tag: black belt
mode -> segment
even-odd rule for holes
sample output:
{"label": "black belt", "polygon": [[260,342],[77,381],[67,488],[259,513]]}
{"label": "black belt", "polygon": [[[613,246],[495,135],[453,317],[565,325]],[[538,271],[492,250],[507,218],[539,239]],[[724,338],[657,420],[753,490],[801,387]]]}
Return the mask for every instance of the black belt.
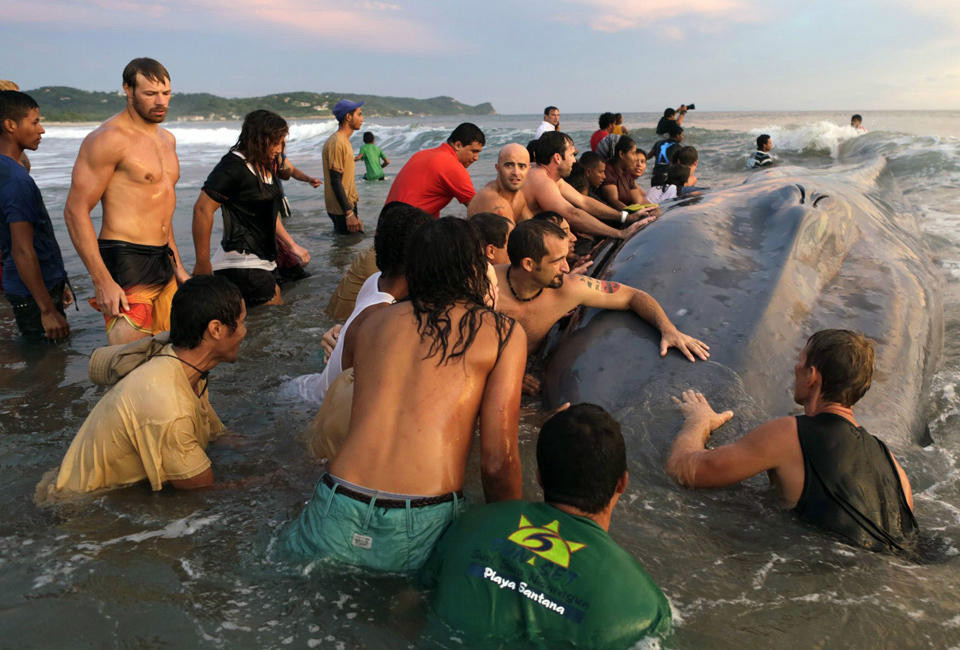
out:
{"label": "black belt", "polygon": [[377,497],[351,489],[335,480],[330,474],[325,473],[322,478],[322,482],[329,487],[336,489],[336,494],[341,494],[349,498],[368,504],[376,498],[375,506],[385,508],[406,508],[408,503],[410,507],[420,507],[445,503],[453,501],[455,496],[459,499],[463,499],[462,491],[435,496],[421,497],[407,500]]}

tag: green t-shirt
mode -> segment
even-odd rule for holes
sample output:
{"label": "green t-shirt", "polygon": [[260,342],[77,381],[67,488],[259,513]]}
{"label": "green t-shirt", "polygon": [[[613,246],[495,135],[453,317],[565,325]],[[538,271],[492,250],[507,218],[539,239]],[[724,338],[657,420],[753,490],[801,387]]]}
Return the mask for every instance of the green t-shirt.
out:
{"label": "green t-shirt", "polygon": [[628,648],[647,635],[666,635],[670,628],[670,608],[666,598],[641,565],[598,525],[589,519],[567,514],[547,504],[511,500],[475,508],[459,518],[442,537],[419,574],[422,585],[436,590],[431,594],[431,621],[428,634],[439,642],[439,636],[460,638],[465,647],[600,648]]}
{"label": "green t-shirt", "polygon": [[381,165],[381,161],[384,157],[381,149],[374,144],[363,144],[359,151],[366,166],[365,178],[368,180],[380,180],[384,179],[384,173]]}

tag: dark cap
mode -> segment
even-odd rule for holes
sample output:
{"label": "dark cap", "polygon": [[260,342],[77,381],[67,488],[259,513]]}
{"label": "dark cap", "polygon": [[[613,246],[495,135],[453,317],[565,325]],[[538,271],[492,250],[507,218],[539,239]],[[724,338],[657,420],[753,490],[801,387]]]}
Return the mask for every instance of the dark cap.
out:
{"label": "dark cap", "polygon": [[364,102],[355,102],[345,99],[341,99],[335,106],[333,110],[334,115],[338,121],[342,121],[346,115],[352,112],[363,105]]}

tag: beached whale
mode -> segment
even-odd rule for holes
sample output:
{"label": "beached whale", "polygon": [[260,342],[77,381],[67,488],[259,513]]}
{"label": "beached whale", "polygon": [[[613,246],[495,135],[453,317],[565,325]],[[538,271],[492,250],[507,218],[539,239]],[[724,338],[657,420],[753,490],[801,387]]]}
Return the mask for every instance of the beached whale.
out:
{"label": "beached whale", "polygon": [[649,455],[650,464],[660,464],[681,423],[669,397],[691,386],[703,391],[717,409],[734,408],[738,417],[716,434],[721,441],[736,437],[768,418],[798,412],[792,400],[793,366],[808,336],[819,329],[835,327],[859,330],[876,341],[877,365],[872,387],[856,410],[863,426],[898,449],[928,440],[923,414],[929,385],[942,344],[942,309],[929,254],[882,158],[841,171],[819,172],[796,168],[780,168],[757,173],[738,186],[680,202],[655,223],[611,254],[598,275],[646,290],[659,301],[678,328],[709,343],[712,356],[708,362],[691,364],[673,350],[665,360],[658,356],[659,334],[632,313],[589,310],[553,336],[545,373],[544,394],[549,407],[566,401],[599,403],[610,410],[624,424],[626,438],[640,443],[633,452]]}

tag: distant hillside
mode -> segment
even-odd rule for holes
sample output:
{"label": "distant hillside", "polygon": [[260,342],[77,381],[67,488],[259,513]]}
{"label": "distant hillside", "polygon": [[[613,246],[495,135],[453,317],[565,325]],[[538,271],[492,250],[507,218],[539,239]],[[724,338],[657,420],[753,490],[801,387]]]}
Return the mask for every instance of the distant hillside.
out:
{"label": "distant hillside", "polygon": [[[496,113],[490,102],[470,107],[448,96],[422,99],[341,93],[316,93],[299,91],[251,98],[224,98],[205,93],[175,93],[171,102],[167,120],[238,120],[254,109],[270,109],[288,118],[331,117],[331,110],[338,100],[345,97],[358,101],[364,101],[364,114],[372,116],[415,116],[438,115],[486,115]],[[120,111],[125,104],[125,96],[118,92],[94,92],[59,86],[47,86],[27,91],[40,105],[41,113],[46,121],[100,121]]]}

